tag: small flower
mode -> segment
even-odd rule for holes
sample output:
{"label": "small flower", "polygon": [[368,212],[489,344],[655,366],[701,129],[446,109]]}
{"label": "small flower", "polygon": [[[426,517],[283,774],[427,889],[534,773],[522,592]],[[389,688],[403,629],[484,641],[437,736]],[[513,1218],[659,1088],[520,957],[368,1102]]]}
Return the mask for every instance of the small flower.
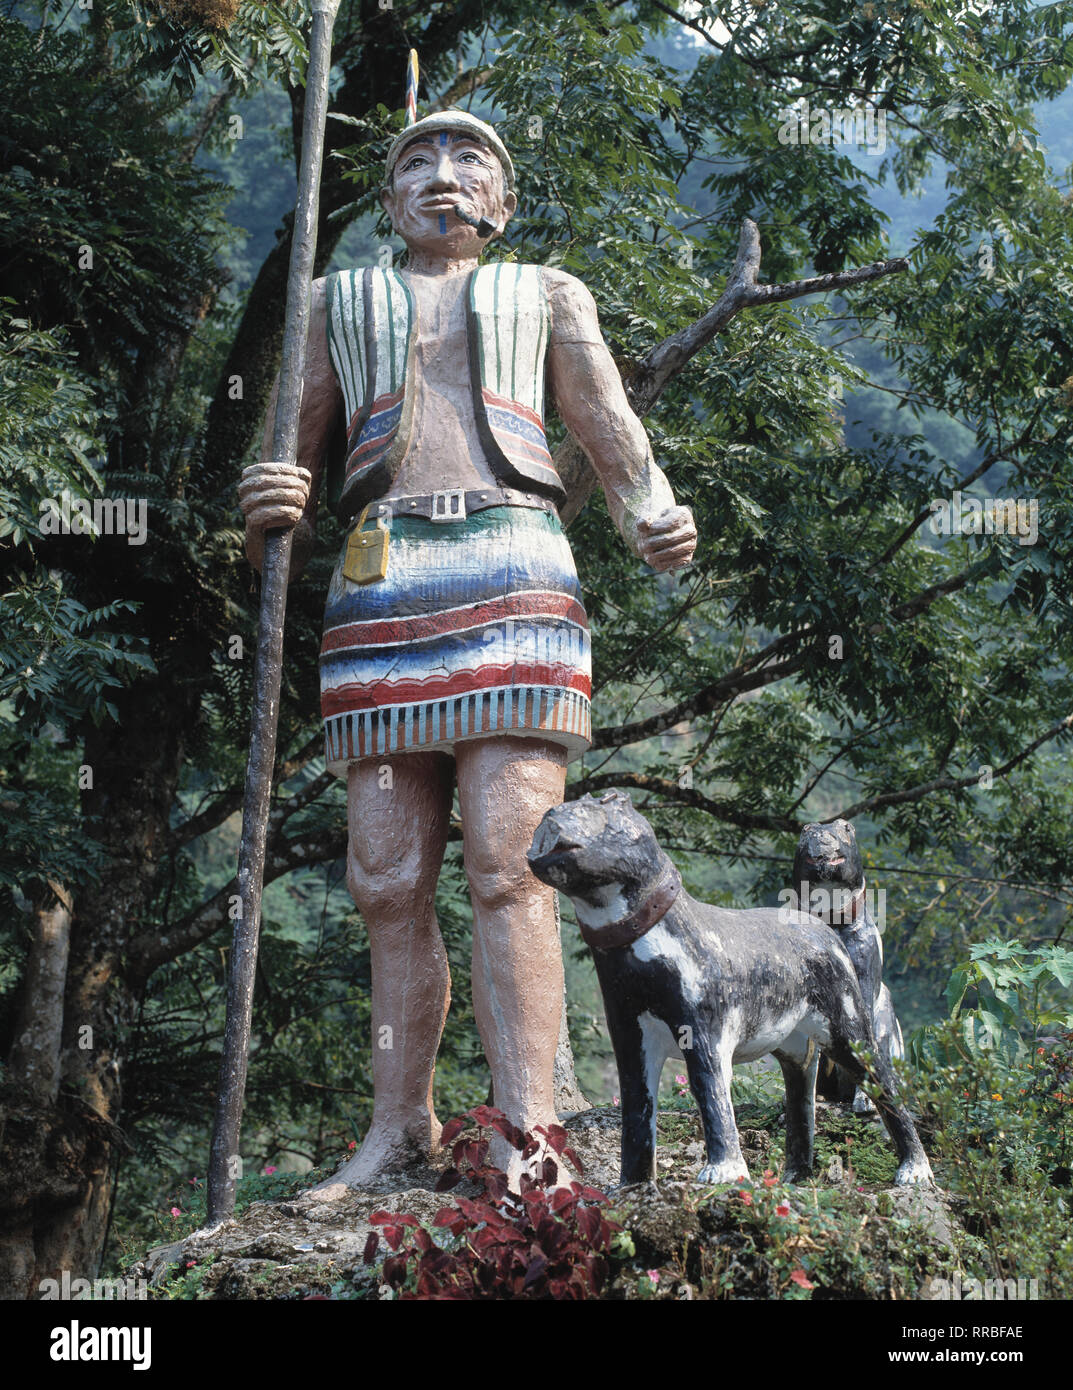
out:
{"label": "small flower", "polygon": [[996,1092],[992,1094],[991,1098],[994,1100],[1001,1101],[1002,1097],[1001,1093]]}
{"label": "small flower", "polygon": [[352,1151],[356,1149],[358,1143],[354,1140],[350,1140],[347,1146],[348,1151]]}
{"label": "small flower", "polygon": [[763,1178],[769,1178],[774,1176],[773,1170],[769,1169],[765,1169],[763,1172]]}
{"label": "small flower", "polygon": [[263,1170],[263,1175],[271,1175],[277,1172],[277,1168],[274,1166],[266,1166]]}
{"label": "small flower", "polygon": [[646,1276],[653,1285],[658,1284],[660,1277],[660,1271],[657,1269],[646,1270]]}
{"label": "small flower", "polygon": [[190,1269],[196,1267],[196,1261],[191,1260],[186,1262],[186,1268]]}
{"label": "small flower", "polygon": [[619,1097],[615,1096],[612,1100],[612,1104],[616,1107],[619,1106]]}
{"label": "small flower", "polygon": [[815,1285],[809,1281],[803,1268],[798,1267],[791,1273],[790,1277],[793,1282],[803,1289],[808,1290],[814,1289]]}
{"label": "small flower", "polygon": [[674,1079],[676,1084],[680,1086],[685,1086],[687,1083],[687,1077],[683,1075],[676,1075]]}
{"label": "small flower", "polygon": [[1041,1056],[1045,1056],[1045,1050],[1042,1046],[1037,1049],[1037,1055]]}
{"label": "small flower", "polygon": [[788,1217],[790,1213],[790,1206],[786,1203],[782,1203],[776,1207],[776,1215],[783,1217]]}
{"label": "small flower", "polygon": [[753,1200],[751,1194],[742,1188],[739,1192],[739,1195],[744,1205],[749,1206],[753,1205]]}
{"label": "small flower", "polygon": [[173,1218],[179,1218],[182,1214],[180,1208],[176,1206],[174,1206],[170,1209],[170,1213]]}
{"label": "small flower", "polygon": [[776,1184],[777,1180],[773,1175],[765,1175],[763,1179],[764,1185],[769,1188]]}

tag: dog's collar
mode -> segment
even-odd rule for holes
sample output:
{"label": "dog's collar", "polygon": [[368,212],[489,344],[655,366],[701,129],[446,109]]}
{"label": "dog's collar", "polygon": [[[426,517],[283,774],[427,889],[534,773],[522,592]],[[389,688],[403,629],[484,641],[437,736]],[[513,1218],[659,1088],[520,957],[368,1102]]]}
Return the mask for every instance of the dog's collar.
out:
{"label": "dog's collar", "polygon": [[[846,926],[854,924],[864,913],[866,881],[862,881],[861,886],[853,895],[849,903],[844,907],[840,906],[837,912],[833,908],[826,913],[820,912],[812,913],[829,925],[836,926]],[[803,910],[812,911],[807,906]]]}
{"label": "dog's collar", "polygon": [[661,920],[674,903],[682,888],[681,876],[669,858],[637,909],[618,920],[597,928],[587,928],[579,921],[580,930],[583,938],[589,946],[601,949],[612,949],[626,946],[637,940]]}

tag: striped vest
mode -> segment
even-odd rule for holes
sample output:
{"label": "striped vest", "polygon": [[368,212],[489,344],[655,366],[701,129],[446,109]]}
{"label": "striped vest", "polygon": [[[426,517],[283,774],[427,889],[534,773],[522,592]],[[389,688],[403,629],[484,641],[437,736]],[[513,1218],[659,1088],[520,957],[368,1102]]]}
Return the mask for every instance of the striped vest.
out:
{"label": "striped vest", "polygon": [[[409,443],[413,410],[413,359],[418,328],[415,301],[404,279],[396,271],[368,268],[332,274],[327,280],[329,352],[343,393],[347,423],[345,461],[341,472],[328,483],[328,501],[339,518],[348,521],[367,502],[385,493],[396,475]],[[471,271],[466,296],[468,348],[475,416],[480,440],[494,475],[503,483],[548,496],[560,503],[566,496],[551,457],[543,425],[544,363],[551,316],[539,266],[496,263]]]}

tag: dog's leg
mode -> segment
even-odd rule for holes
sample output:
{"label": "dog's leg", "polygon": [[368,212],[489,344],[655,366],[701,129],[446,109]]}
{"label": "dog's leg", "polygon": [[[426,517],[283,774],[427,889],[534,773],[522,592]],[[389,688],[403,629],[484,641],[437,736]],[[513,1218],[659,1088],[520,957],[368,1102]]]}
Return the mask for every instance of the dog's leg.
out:
{"label": "dog's leg", "polygon": [[785,1182],[800,1182],[812,1175],[814,1139],[816,1078],[820,1057],[819,1048],[811,1042],[804,1060],[778,1051],[774,1054],[782,1069],[786,1090],[786,1159],[784,1177]]}
{"label": "dog's leg", "polygon": [[899,1161],[895,1181],[896,1185],[929,1184],[934,1182],[931,1168],[912,1119],[907,1110],[897,1099],[897,1083],[889,1061],[875,1045],[870,1026],[860,1028],[855,1021],[844,1014],[831,1018],[831,1043],[828,1049],[832,1058],[859,1082],[869,1077],[869,1070],[860,1063],[852,1052],[852,1043],[861,1042],[873,1050],[873,1079],[878,1081],[882,1092],[878,1106],[881,1117],[894,1145]]}
{"label": "dog's leg", "polygon": [[848,1104],[853,1100],[856,1083],[825,1054],[821,1059],[818,1071],[816,1093],[819,1098],[833,1103]]}
{"label": "dog's leg", "polygon": [[[876,924],[867,913],[849,928],[840,930],[840,934],[856,972],[865,1006],[869,1012],[878,1051],[884,1050],[879,1023],[881,1004],[881,982],[883,959],[881,936]],[[855,1114],[866,1115],[874,1113],[875,1107],[866,1093],[857,1085],[845,1099],[852,1100],[852,1108]],[[889,1050],[885,1054],[889,1062]]]}
{"label": "dog's leg", "polygon": [[699,1107],[705,1139],[707,1160],[698,1173],[697,1182],[709,1184],[725,1184],[748,1178],[748,1170],[740,1148],[740,1142],[731,1100],[732,1044],[729,1039],[720,1040],[713,1048],[701,1031],[694,1029],[694,1047],[683,1050],[691,1089]]}
{"label": "dog's leg", "polygon": [[649,1030],[643,1029],[639,1020],[621,1017],[612,1033],[620,1080],[622,1117],[620,1184],[646,1183],[654,1180],[656,1173],[656,1142],[658,1087],[665,1055],[658,1047]]}

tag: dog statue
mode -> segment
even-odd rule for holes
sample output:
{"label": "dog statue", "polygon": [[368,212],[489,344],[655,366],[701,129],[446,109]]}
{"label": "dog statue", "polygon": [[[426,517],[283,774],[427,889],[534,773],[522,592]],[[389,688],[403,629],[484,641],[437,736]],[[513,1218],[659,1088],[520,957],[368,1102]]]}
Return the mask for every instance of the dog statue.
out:
{"label": "dog statue", "polygon": [[620,1077],[622,1112],[621,1183],[649,1182],[655,1175],[658,1084],[665,1059],[683,1057],[702,1121],[707,1158],[697,1177],[704,1184],[728,1183],[747,1176],[731,1101],[731,1067],[772,1053],[781,1065],[786,1087],[786,1180],[799,1181],[812,1173],[815,1082],[821,1048],[855,1078],[875,1077],[882,1091],[880,1110],[898,1156],[897,1184],[930,1183],[931,1169],[912,1120],[895,1096],[895,1079],[887,1061],[877,1053],[870,1071],[852,1053],[854,1043],[875,1051],[869,1008],[865,1007],[854,966],[836,932],[806,914],[775,908],[730,910],[699,903],[684,890],[678,872],[627,795],[612,791],[597,799],[587,796],[547,811],[537,829],[527,858],[534,875],[571,897],[583,936],[592,949]]}
{"label": "dog statue", "polygon": [[[865,891],[865,875],[853,825],[842,819],[831,822],[809,824],[802,830],[794,860],[794,898],[802,910],[822,919],[837,931],[853,963],[865,1002],[871,1009],[876,1049],[888,1062],[905,1057],[902,1034],[888,987],[882,981],[883,952],[880,931],[870,912]],[[826,1099],[852,1103],[854,1112],[865,1115],[875,1110],[870,1098],[850,1077],[825,1057],[820,1064],[816,1091]]]}

